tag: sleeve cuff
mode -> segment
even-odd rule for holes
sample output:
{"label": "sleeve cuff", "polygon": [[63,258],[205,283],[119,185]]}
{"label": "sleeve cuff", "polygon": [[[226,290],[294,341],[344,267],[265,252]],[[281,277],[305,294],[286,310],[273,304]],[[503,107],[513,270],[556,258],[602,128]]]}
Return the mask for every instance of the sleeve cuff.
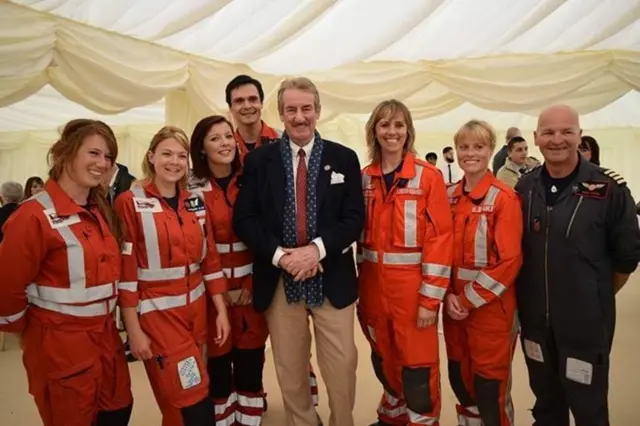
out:
{"label": "sleeve cuff", "polygon": [[458,295],[459,301],[462,307],[470,311],[474,309],[476,307],[470,303],[470,302],[464,294],[465,293],[460,293],[462,294]]}
{"label": "sleeve cuff", "polygon": [[272,263],[274,266],[279,268],[279,263],[280,259],[285,255],[284,249],[283,251],[282,247],[278,246],[276,249],[272,259]]}
{"label": "sleeve cuff", "polygon": [[633,273],[637,269],[638,263],[639,262],[633,261],[618,261],[620,262],[615,262],[613,266],[614,271],[621,274],[629,274]]}
{"label": "sleeve cuff", "polygon": [[318,247],[319,255],[319,260],[323,260],[326,256],[326,250],[323,241],[321,237],[319,237],[312,240],[312,243],[316,245]]}
{"label": "sleeve cuff", "polygon": [[207,292],[212,296],[224,293],[228,290],[228,284],[226,278],[216,279],[206,282]]}

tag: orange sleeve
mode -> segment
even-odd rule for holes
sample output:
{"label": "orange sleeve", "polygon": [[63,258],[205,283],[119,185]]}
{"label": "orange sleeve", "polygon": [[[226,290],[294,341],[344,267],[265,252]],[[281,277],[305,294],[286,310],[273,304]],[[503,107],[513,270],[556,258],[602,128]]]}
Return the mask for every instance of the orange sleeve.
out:
{"label": "orange sleeve", "polygon": [[422,257],[422,281],[419,292],[419,305],[433,311],[437,310],[445,296],[450,284],[451,274],[451,268],[453,260],[453,221],[446,188],[444,181],[439,176],[434,174],[431,178],[430,188],[427,194],[427,220],[426,233],[423,244]]}
{"label": "orange sleeve", "polygon": [[4,238],[0,246],[0,270],[2,274],[0,281],[0,331],[12,333],[22,333],[25,326],[25,315],[28,304],[26,293],[27,286],[34,281],[39,272],[41,263],[46,255],[46,234],[35,208],[24,205],[12,214],[4,226]]}
{"label": "orange sleeve", "polygon": [[498,201],[494,229],[494,244],[499,261],[495,264],[482,269],[475,280],[466,284],[464,291],[459,295],[462,306],[468,309],[478,308],[502,296],[505,292],[514,282],[522,264],[523,257],[522,252],[523,216],[519,197],[514,193],[500,192]]}
{"label": "orange sleeve", "polygon": [[209,294],[211,296],[223,293],[228,290],[228,284],[223,272],[219,251],[218,253],[214,238],[214,232],[211,220],[208,212],[205,216],[204,233],[206,239],[207,253],[201,265],[201,270],[206,287]]}
{"label": "orange sleeve", "polygon": [[115,202],[114,209],[122,224],[123,230],[122,259],[122,265],[121,278],[118,285],[119,295],[118,303],[121,308],[137,307],[139,302],[138,275],[138,264],[137,259],[138,245],[136,239],[138,224],[136,214],[132,200],[131,192],[128,192],[118,197]]}

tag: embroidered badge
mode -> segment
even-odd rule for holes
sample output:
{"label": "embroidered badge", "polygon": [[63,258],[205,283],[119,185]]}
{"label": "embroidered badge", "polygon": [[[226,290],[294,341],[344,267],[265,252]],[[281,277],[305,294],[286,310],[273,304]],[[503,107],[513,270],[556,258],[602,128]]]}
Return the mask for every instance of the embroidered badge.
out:
{"label": "embroidered badge", "polygon": [[612,170],[608,169],[604,169],[603,172],[604,174],[614,180],[619,185],[625,185],[626,183],[625,179],[619,174],[616,172]]}
{"label": "embroidered badge", "polygon": [[197,197],[192,197],[185,200],[185,208],[190,212],[196,212],[205,210],[205,206],[200,197],[195,196]]}
{"label": "embroidered badge", "polygon": [[605,198],[608,192],[609,186],[608,182],[588,181],[583,182],[579,182],[576,194],[577,195],[589,198],[596,198],[601,199]]}
{"label": "embroidered badge", "polygon": [[54,209],[46,209],[44,212],[47,219],[52,229],[57,229],[62,227],[66,227],[80,222],[80,217],[76,214],[69,216],[59,216]]}
{"label": "embroidered badge", "polygon": [[136,212],[145,213],[154,213],[162,211],[162,207],[158,199],[152,198],[140,198],[134,197],[133,200]]}

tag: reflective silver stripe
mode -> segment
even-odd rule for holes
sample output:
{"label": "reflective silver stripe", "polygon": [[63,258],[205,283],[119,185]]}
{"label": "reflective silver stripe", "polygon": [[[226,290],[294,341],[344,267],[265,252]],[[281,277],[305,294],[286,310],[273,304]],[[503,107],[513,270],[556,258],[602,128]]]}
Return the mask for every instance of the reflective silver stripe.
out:
{"label": "reflective silver stripe", "polygon": [[356,263],[360,264],[361,263],[364,261],[364,258],[362,254],[358,253],[357,255],[356,253]]}
{"label": "reflective silver stripe", "polygon": [[[227,401],[223,404],[215,404],[215,414],[219,416],[223,414],[233,405],[237,402],[237,393],[233,392],[227,399]],[[231,425],[235,420],[234,416],[235,412],[233,410],[230,414],[232,422],[231,421]],[[216,426],[218,426],[219,421],[221,420],[217,420]]]}
{"label": "reflective silver stripe", "polygon": [[[161,259],[156,226],[153,212],[149,211],[142,211],[144,212],[139,212],[142,220],[144,240],[145,240],[145,247],[147,255],[148,267],[151,270],[156,270],[161,269]],[[137,198],[148,198],[145,193],[143,188],[136,184],[132,189],[133,195]]]}
{"label": "reflective silver stripe", "polygon": [[406,200],[404,203],[404,247],[417,247],[417,226],[418,222],[417,211],[417,200]]}
{"label": "reflective silver stripe", "polygon": [[431,263],[422,263],[422,275],[428,275],[436,277],[447,278],[451,277],[451,266],[442,265]]}
{"label": "reflective silver stripe", "polygon": [[175,296],[166,296],[148,299],[140,301],[138,307],[138,311],[140,315],[155,311],[167,310],[170,309],[184,306],[197,300],[205,293],[206,289],[202,281],[196,288],[190,291],[188,295],[184,294]]}
{"label": "reflective silver stripe", "polygon": [[498,297],[502,295],[507,289],[505,285],[496,280],[492,278],[484,272],[480,272],[476,280],[483,288],[491,292]]}
{"label": "reflective silver stripe", "polygon": [[26,292],[28,296],[56,303],[86,303],[109,298],[115,294],[114,289],[114,283],[103,284],[98,286],[86,288],[58,288],[31,283],[27,287]]}
{"label": "reflective silver stripe", "polygon": [[459,280],[468,281],[472,281],[476,280],[477,276],[478,276],[480,271],[463,268],[458,268],[457,271],[457,277]]}
{"label": "reflective silver stripe", "polygon": [[[153,269],[138,268],[138,279],[142,281],[161,281],[179,279],[185,277],[185,267],[181,266],[176,267]],[[188,265],[190,275],[200,270],[200,265],[195,263]]]}
{"label": "reflective silver stripe", "polygon": [[[207,253],[207,246],[205,225],[206,221],[206,209],[195,212],[198,219],[199,217],[198,221],[200,225],[201,230],[203,239],[202,250],[202,254],[200,262],[203,262],[206,257]],[[205,200],[204,195],[201,191],[197,190],[190,191],[190,196],[199,198],[204,204]]]}
{"label": "reflective silver stripe", "polygon": [[122,282],[118,283],[118,289],[133,292],[137,292],[138,288],[138,282],[136,281],[131,281],[129,282]]}
{"label": "reflective silver stripe", "polygon": [[264,406],[264,398],[262,397],[249,397],[239,394],[237,396],[237,400],[239,404],[240,405],[244,407],[251,408],[263,408]]}
{"label": "reflective silver stripe", "polygon": [[[250,415],[238,412],[236,412],[236,419],[235,417],[236,423],[240,426],[258,426],[261,424],[262,416],[258,416]],[[216,421],[216,425],[220,424]],[[228,425],[223,425],[226,426]]]}
{"label": "reflective silver stripe", "polygon": [[458,424],[461,426],[482,426],[482,420],[479,418],[468,417],[460,414],[459,416],[458,414]]}
{"label": "reflective silver stripe", "polygon": [[422,296],[426,297],[435,298],[433,299],[443,300],[446,294],[446,289],[423,282],[422,281],[419,292]]}
{"label": "reflective silver stripe", "polygon": [[220,244],[216,243],[216,247],[218,251],[220,254],[224,254],[232,252],[238,252],[248,250],[248,247],[242,242],[236,242],[232,244]]}
{"label": "reflective silver stripe", "polygon": [[[383,253],[383,263],[393,265],[420,265],[422,258],[422,253]],[[379,260],[378,255],[378,252],[366,249],[362,249],[362,255],[363,259],[376,264]]]}
{"label": "reflective silver stripe", "polygon": [[371,326],[367,325],[367,328],[369,336],[373,342],[377,342],[376,337],[375,329]]}
{"label": "reflective silver stripe", "polygon": [[204,275],[203,278],[205,281],[209,281],[217,279],[220,279],[224,277],[223,271],[219,271],[213,273]]}
{"label": "reflective silver stripe", "polygon": [[[69,278],[70,289],[56,289],[57,299],[49,299],[47,295],[43,294],[37,297],[59,303],[84,303],[106,298],[110,297],[114,294],[112,285],[108,283],[107,287],[111,291],[105,293],[102,288],[99,290],[87,289],[85,271],[85,263],[83,247],[69,226],[62,226],[54,228],[62,238],[66,246],[67,262],[67,267]],[[34,197],[41,205],[46,210],[50,210],[44,214],[53,214],[57,216],[57,212],[50,196],[46,190],[38,194]],[[46,287],[40,286],[38,288],[39,292]],[[68,295],[63,295],[66,291]]]}
{"label": "reflective silver stripe", "polygon": [[5,325],[13,323],[17,321],[22,318],[25,314],[27,309],[26,308],[20,312],[17,313],[9,316],[5,316],[5,317],[0,316],[0,325]]}
{"label": "reflective silver stripe", "polygon": [[416,163],[415,167],[416,175],[408,181],[407,186],[407,188],[415,189],[419,189],[420,187],[421,178],[424,167]]}
{"label": "reflective silver stripe", "polygon": [[116,305],[116,298],[113,298],[107,301],[94,303],[81,306],[56,303],[35,297],[29,297],[29,302],[34,305],[47,310],[56,312],[67,315],[79,317],[90,317],[103,316],[112,313]]}
{"label": "reflective silver stripe", "polygon": [[[479,268],[487,267],[488,263],[488,244],[487,240],[488,226],[487,218],[484,214],[480,216],[474,239],[474,248],[475,266]],[[492,185],[488,190],[482,205],[488,207],[495,206],[495,203],[500,190],[496,187]]]}
{"label": "reflective silver stripe", "polygon": [[431,417],[421,414],[415,412],[409,409],[406,409],[409,415],[410,423],[413,424],[432,426],[437,424],[439,420],[439,417]]}
{"label": "reflective silver stripe", "polygon": [[240,278],[251,274],[253,270],[253,264],[251,263],[245,265],[233,268],[223,268],[224,275],[228,278]]}
{"label": "reflective silver stripe", "polygon": [[466,284],[464,289],[465,295],[471,304],[476,308],[478,308],[486,304],[486,301],[477,293],[473,287],[473,282],[471,282]]}
{"label": "reflective silver stripe", "polygon": [[398,404],[399,402],[399,400],[395,397],[385,390],[383,391],[383,395],[385,399],[390,405],[394,406]]}
{"label": "reflective silver stripe", "polygon": [[377,412],[382,415],[388,417],[392,419],[397,419],[407,414],[407,410],[406,406],[403,406],[391,409],[388,409],[380,405],[377,411]]}

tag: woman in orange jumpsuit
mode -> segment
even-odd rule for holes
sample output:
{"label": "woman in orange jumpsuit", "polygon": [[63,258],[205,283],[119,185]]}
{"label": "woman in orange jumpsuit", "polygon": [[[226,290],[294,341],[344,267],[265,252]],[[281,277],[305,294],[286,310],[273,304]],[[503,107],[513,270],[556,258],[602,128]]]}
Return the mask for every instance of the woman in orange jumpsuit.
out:
{"label": "woman in orange jumpsuit", "polygon": [[363,331],[371,345],[373,369],[385,389],[378,411],[378,425],[438,425],[440,409],[440,387],[437,321],[439,308],[449,285],[453,248],[453,228],[445,185],[440,173],[434,166],[415,157],[414,147],[415,132],[409,110],[401,102],[392,100],[382,102],[374,110],[366,126],[366,134],[371,162],[363,171],[363,188],[366,205],[366,223],[358,249],[359,273],[359,299],[358,314]]}
{"label": "woman in orange jumpsuit", "polygon": [[4,225],[5,238],[0,245],[0,331],[18,334],[22,342],[24,363],[30,392],[33,396],[44,426],[126,426],[130,418],[133,400],[130,388],[130,378],[122,342],[118,334],[113,317],[121,275],[120,230],[100,185],[102,177],[112,166],[118,151],[115,136],[107,125],[99,121],[79,119],[67,123],[60,138],[50,149],[50,172],[44,190],[23,203]]}
{"label": "woman in orange jumpsuit", "polygon": [[213,421],[213,405],[208,397],[209,381],[203,356],[207,335],[206,300],[209,293],[218,311],[214,328],[210,332],[215,333],[214,345],[223,345],[228,337],[229,325],[223,295],[227,287],[213,239],[213,232],[203,203],[198,196],[187,191],[188,139],[182,130],[172,127],[164,127],[154,136],[143,164],[144,181],[133,184],[132,189],[118,196],[115,205],[116,211],[124,225],[123,261],[120,304],[133,355],[144,362],[150,382],[163,416],[163,426],[210,426]]}
{"label": "woman in orange jumpsuit", "polygon": [[518,327],[517,323],[514,281],[522,263],[521,240],[523,223],[520,201],[512,189],[498,180],[487,168],[495,147],[496,137],[492,128],[485,122],[473,120],[465,124],[456,134],[454,139],[458,162],[464,173],[463,180],[447,189],[454,218],[454,262],[451,290],[446,298],[446,314],[443,320],[448,359],[450,384],[458,400],[457,410],[460,425],[505,426],[514,424],[514,410],[510,396],[511,366]]}

